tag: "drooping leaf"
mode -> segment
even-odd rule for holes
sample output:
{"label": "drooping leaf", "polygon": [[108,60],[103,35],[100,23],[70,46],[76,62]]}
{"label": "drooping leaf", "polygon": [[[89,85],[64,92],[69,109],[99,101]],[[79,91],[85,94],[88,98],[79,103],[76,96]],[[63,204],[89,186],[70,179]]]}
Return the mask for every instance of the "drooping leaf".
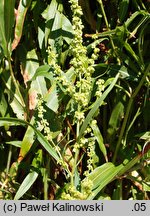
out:
{"label": "drooping leaf", "polygon": [[34,131],[36,135],[38,140],[40,143],[51,156],[57,161],[60,159],[60,155],[59,157],[56,151],[47,140],[41,132],[37,130],[34,126],[27,122],[23,120],[14,118],[0,118],[0,126],[11,126],[15,125],[30,126]]}

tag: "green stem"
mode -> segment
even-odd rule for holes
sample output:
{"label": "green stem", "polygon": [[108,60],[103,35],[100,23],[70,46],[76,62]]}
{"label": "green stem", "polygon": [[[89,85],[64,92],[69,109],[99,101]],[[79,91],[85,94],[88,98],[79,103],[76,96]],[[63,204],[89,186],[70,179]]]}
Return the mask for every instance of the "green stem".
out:
{"label": "green stem", "polygon": [[[71,183],[73,187],[74,185],[74,177],[77,166],[79,153],[79,149],[77,148],[75,152],[74,165],[73,166],[71,178]],[[77,134],[76,132],[78,138],[79,134],[80,124],[78,120],[77,125]]]}
{"label": "green stem", "polygon": [[12,146],[10,144],[9,150],[7,162],[6,171],[7,176],[8,175],[10,167],[12,154]]}
{"label": "green stem", "polygon": [[[102,15],[103,15],[106,26],[106,29],[109,31],[110,30],[108,21],[105,11],[104,6],[102,0],[97,0],[100,5],[101,11],[102,11]],[[113,50],[117,59],[119,66],[121,63],[121,62],[117,55],[115,46],[113,41],[111,37],[108,38],[110,38],[110,42]]]}
{"label": "green stem", "polygon": [[48,176],[46,168],[44,171],[44,200],[48,200]]}
{"label": "green stem", "polygon": [[129,100],[126,112],[123,123],[121,129],[120,133],[116,147],[113,158],[113,163],[117,162],[116,161],[117,156],[121,143],[125,130],[125,129],[127,125],[127,123],[131,109],[132,105],[134,99],[137,95],[145,81],[146,77],[148,74],[150,70],[150,64],[149,64],[146,69],[144,74],[139,84],[133,93],[130,99]]}
{"label": "green stem", "polygon": [[103,15],[106,26],[107,30],[109,30],[109,25],[106,14],[104,8],[104,6],[102,0],[97,0],[100,5],[101,11],[102,11],[102,15]]}
{"label": "green stem", "polygon": [[123,189],[123,182],[122,181],[124,180],[120,179],[119,182],[120,189],[119,192],[119,199],[122,200],[123,199],[122,195]]}
{"label": "green stem", "polygon": [[44,175],[43,179],[44,181],[44,200],[48,200],[48,185],[49,171],[51,169],[50,164],[50,157],[47,157],[46,160],[46,168],[44,170]]}

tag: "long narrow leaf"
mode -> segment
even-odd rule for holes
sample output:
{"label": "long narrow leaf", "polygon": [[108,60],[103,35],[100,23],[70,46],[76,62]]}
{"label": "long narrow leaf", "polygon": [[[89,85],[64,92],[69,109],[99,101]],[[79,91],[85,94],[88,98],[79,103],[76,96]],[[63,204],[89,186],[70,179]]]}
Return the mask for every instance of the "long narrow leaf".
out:
{"label": "long narrow leaf", "polygon": [[0,118],[0,126],[3,126],[7,125],[11,126],[16,125],[28,126],[32,127],[32,128],[37,136],[37,138],[40,143],[53,158],[57,161],[60,159],[56,151],[55,150],[46,139],[42,134],[42,133],[37,130],[34,126],[27,122],[26,121],[14,118]]}
{"label": "long narrow leaf", "polygon": [[32,171],[32,172],[28,174],[22,183],[17,192],[14,198],[14,200],[17,200],[21,198],[29,189],[35,181],[37,179],[38,175],[39,174],[35,171]]}
{"label": "long narrow leaf", "polygon": [[12,50],[14,50],[17,46],[21,38],[23,29],[23,26],[26,14],[31,2],[31,0],[28,0],[25,2],[21,0],[20,0],[17,12],[16,20],[15,31],[15,36],[12,46]]}
{"label": "long narrow leaf", "polygon": [[114,180],[114,178],[122,168],[123,166],[122,164],[116,167],[113,165],[115,164],[113,164],[109,162],[110,163],[106,163],[101,166],[97,168],[90,174],[88,178],[93,181],[93,193],[87,198],[89,199],[91,199],[89,200],[94,199],[95,196],[109,183]]}
{"label": "long narrow leaf", "polygon": [[38,171],[33,170],[33,169],[32,167],[30,172],[23,181],[18,190],[14,198],[16,200],[20,199],[28,190],[33,184],[37,178],[38,176],[38,172],[40,169],[42,162],[42,151],[40,148],[36,153],[36,155],[33,160],[32,163],[32,165],[30,166],[35,167],[33,168],[37,170]]}
{"label": "long narrow leaf", "polygon": [[141,159],[142,155],[143,154],[140,154],[135,157],[130,161],[129,162],[125,162],[125,166],[124,164],[122,168],[119,172],[118,175],[120,176],[127,172],[128,171]]}
{"label": "long narrow leaf", "polygon": [[7,1],[5,0],[4,3],[4,13],[5,29],[5,35],[7,43],[7,45],[10,47],[8,48],[10,51],[11,47],[10,45],[11,45],[10,41],[11,43],[11,36],[13,28],[14,22],[14,16],[15,18],[14,12],[15,0],[7,0]]}
{"label": "long narrow leaf", "polygon": [[1,0],[0,7],[0,45],[3,49],[5,57],[6,55],[7,57],[7,44],[5,34],[4,19],[4,0]]}
{"label": "long narrow leaf", "polygon": [[99,147],[103,154],[105,158],[106,162],[108,161],[106,148],[103,141],[103,138],[97,125],[98,124],[91,124],[92,129],[96,139],[99,145]]}

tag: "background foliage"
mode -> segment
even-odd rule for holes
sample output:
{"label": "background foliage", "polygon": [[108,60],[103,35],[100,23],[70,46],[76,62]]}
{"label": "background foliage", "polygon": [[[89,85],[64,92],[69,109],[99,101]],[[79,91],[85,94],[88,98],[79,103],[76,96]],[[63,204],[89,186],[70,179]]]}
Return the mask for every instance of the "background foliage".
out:
{"label": "background foliage", "polygon": [[149,56],[150,42],[150,2],[138,0],[115,0],[111,1],[69,0],[1,0],[0,9],[0,135],[0,199],[130,199],[149,199],[150,185],[150,169],[149,165],[150,151],[150,120],[149,116],[150,104],[150,60]]}

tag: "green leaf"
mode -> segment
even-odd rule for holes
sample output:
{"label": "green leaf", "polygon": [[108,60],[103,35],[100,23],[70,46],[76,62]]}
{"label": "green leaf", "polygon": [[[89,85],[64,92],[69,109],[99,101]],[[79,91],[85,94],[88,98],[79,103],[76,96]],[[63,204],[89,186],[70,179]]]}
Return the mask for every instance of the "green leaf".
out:
{"label": "green leaf", "polygon": [[[32,127],[28,126],[22,141],[21,150],[20,149],[20,154],[19,158],[22,160],[26,155],[30,149],[33,144],[35,140],[35,133]],[[31,126],[32,125],[35,123],[34,118],[33,116],[30,122]]]}
{"label": "green leaf", "polygon": [[135,157],[130,161],[127,160],[129,159],[126,159],[124,160],[122,169],[119,171],[118,176],[120,176],[127,172],[137,163],[138,163],[142,156],[141,152],[140,154]]}
{"label": "green leaf", "polygon": [[5,117],[7,112],[8,106],[5,96],[3,92],[3,90],[4,89],[0,88],[0,112],[2,117]]}
{"label": "green leaf", "polygon": [[16,194],[14,198],[14,200],[17,200],[21,198],[30,188],[36,180],[38,176],[38,173],[35,171],[33,171],[29,173],[23,181]]}
{"label": "green leaf", "polygon": [[[42,160],[42,151],[40,148],[36,153],[34,158],[32,162],[32,167],[34,167],[30,169],[30,172],[23,181],[18,190],[14,198],[14,200],[18,200],[19,199],[26,193],[36,180],[38,176],[38,172],[41,166]],[[36,169],[37,169],[37,171],[33,171]]]}
{"label": "green leaf", "polygon": [[103,154],[105,158],[106,162],[108,162],[107,153],[106,148],[103,141],[103,138],[99,129],[97,125],[98,124],[91,124],[91,127],[93,131],[95,137],[99,145],[99,147]]}
{"label": "green leaf", "polygon": [[12,32],[14,24],[15,15],[14,14],[15,0],[7,0],[7,1],[5,0],[4,3],[4,11],[5,27],[5,35],[8,47],[9,52],[11,49],[11,40]]}
{"label": "green leaf", "polygon": [[119,20],[121,23],[124,22],[127,16],[129,4],[129,0],[123,0],[121,1],[120,1],[119,5],[119,9],[117,10],[119,10],[118,14]]}
{"label": "green leaf", "polygon": [[58,4],[56,0],[52,0],[50,4],[42,14],[42,17],[47,21],[53,19],[54,19],[55,13],[56,13]]}
{"label": "green leaf", "polygon": [[139,67],[141,63],[139,58],[140,57],[136,55],[136,54],[129,43],[125,42],[124,45],[125,48],[128,52],[133,58],[134,60],[135,58],[135,60],[139,65]]}
{"label": "green leaf", "polygon": [[88,178],[93,181],[93,186],[92,190],[93,190],[92,194],[88,197],[88,200],[94,199],[99,192],[108,184],[112,181],[113,181],[116,176],[120,170],[121,170],[123,165],[122,164],[116,167],[112,163],[108,162],[109,163],[106,163],[101,166],[96,168],[93,172],[89,174]]}
{"label": "green leaf", "polygon": [[59,107],[58,95],[57,91],[57,87],[56,83],[54,83],[49,90],[49,92],[45,95],[44,100],[46,103],[47,107],[54,111],[54,112],[58,112],[57,111]]}
{"label": "green leaf", "polygon": [[5,31],[4,16],[4,4],[5,0],[1,0],[0,7],[0,46],[3,48],[4,54],[6,57],[8,53],[7,52],[7,43],[5,35]]}
{"label": "green leaf", "polygon": [[135,137],[139,137],[139,139],[146,140],[150,140],[150,131],[148,131],[138,134],[136,134]]}
{"label": "green leaf", "polygon": [[[48,65],[43,65],[39,67],[36,71],[34,75],[31,80],[32,82],[34,81],[40,79],[38,78],[42,79],[47,78],[49,80],[50,80],[52,86],[51,87],[47,92],[45,91],[44,90],[45,94],[43,94],[44,98],[44,100],[46,103],[47,107],[54,111],[55,113],[58,109],[58,105],[59,107],[58,100],[57,86],[54,80],[53,73],[52,73],[53,71],[54,73],[53,68],[52,68]],[[33,86],[33,85],[31,82],[31,86]]]}
{"label": "green leaf", "polygon": [[41,132],[37,130],[34,126],[27,122],[23,120],[14,118],[0,118],[0,126],[11,126],[15,125],[30,126],[34,131],[36,135],[38,140],[40,143],[45,149],[56,161],[60,160],[60,155],[59,157],[56,151],[46,139],[42,134]]}
{"label": "green leaf", "polygon": [[91,121],[95,113],[102,104],[105,99],[111,90],[112,90],[116,83],[119,77],[119,73],[118,73],[110,85],[104,92],[100,98],[95,101],[97,102],[95,102],[93,107],[92,108],[89,112],[84,121],[81,127],[78,138],[79,140],[86,129],[88,125]]}
{"label": "green leaf", "polygon": [[58,4],[56,0],[52,0],[50,4],[42,14],[43,18],[46,19],[46,23],[45,36],[45,44],[46,46],[49,35],[50,34],[54,19],[56,11],[57,11],[57,8]]}
{"label": "green leaf", "polygon": [[[38,70],[39,65],[38,58],[35,50],[34,49],[28,52],[27,53],[27,59],[25,69],[24,68],[25,73],[28,73],[31,79],[32,79],[32,78],[36,72],[37,68]],[[31,85],[31,89],[29,90],[35,91],[43,96],[47,92],[46,83],[44,77],[40,76],[36,77],[32,82]]]}
{"label": "green leaf", "polygon": [[124,107],[122,103],[119,101],[116,105],[113,110],[110,118],[109,123],[108,133],[110,137],[114,136],[116,133],[116,132],[118,129],[121,118],[123,114]]}
{"label": "green leaf", "polygon": [[142,183],[143,187],[143,190],[149,192],[150,192],[150,181],[146,183],[144,182]]}
{"label": "green leaf", "polygon": [[[43,69],[39,67],[39,61],[35,49],[30,50],[32,51],[27,51],[27,49],[23,46],[22,45],[19,49],[19,56],[20,60],[22,63],[22,72],[24,80],[26,86],[28,81],[30,83],[29,96],[29,108],[30,110],[35,109],[36,105],[36,98],[37,94],[44,96],[47,92],[46,82],[43,76],[35,76],[36,72],[39,73],[40,73],[41,69],[43,72]],[[49,66],[44,66],[46,71],[48,67]],[[38,69],[38,67],[39,68],[39,72]]]}
{"label": "green leaf", "polygon": [[6,142],[6,144],[13,145],[13,146],[21,148],[22,141],[8,141],[10,142]]}
{"label": "green leaf", "polygon": [[62,36],[65,41],[69,44],[70,44],[73,37],[73,31],[71,23],[64,14],[63,14],[58,11],[57,10],[55,16],[54,21],[51,32],[51,37],[54,38],[54,39],[59,37]]}
{"label": "green leaf", "polygon": [[39,67],[38,67],[36,71],[31,80],[32,81],[37,80],[35,79],[39,76],[42,76],[52,81],[54,78],[53,79],[53,74],[50,72],[54,72],[53,68],[48,65],[43,65]]}
{"label": "green leaf", "polygon": [[[45,34],[43,29],[42,31],[42,29],[39,25],[38,27],[38,39],[39,47],[42,51],[43,46],[43,42],[45,38]],[[44,49],[44,51],[45,51],[45,50]]]}
{"label": "green leaf", "polygon": [[20,96],[20,91],[19,93],[17,88],[16,90],[16,87],[13,82],[8,71],[4,71],[6,72],[4,73],[2,79],[5,84],[6,88],[5,92],[7,93],[8,97],[8,101],[10,105],[13,110],[14,113],[16,114],[17,118],[22,119],[24,119],[25,108],[25,104],[23,100],[23,97]]}
{"label": "green leaf", "polygon": [[68,18],[62,13],[62,8],[60,11],[60,7],[62,7],[62,5],[57,3],[57,1],[56,0],[52,0],[51,3],[42,14],[42,15],[46,21],[45,38],[45,44],[46,46],[47,42],[49,36],[49,34],[51,38],[54,39],[61,37],[61,39],[64,39],[69,45],[73,37],[73,32],[72,25]]}

